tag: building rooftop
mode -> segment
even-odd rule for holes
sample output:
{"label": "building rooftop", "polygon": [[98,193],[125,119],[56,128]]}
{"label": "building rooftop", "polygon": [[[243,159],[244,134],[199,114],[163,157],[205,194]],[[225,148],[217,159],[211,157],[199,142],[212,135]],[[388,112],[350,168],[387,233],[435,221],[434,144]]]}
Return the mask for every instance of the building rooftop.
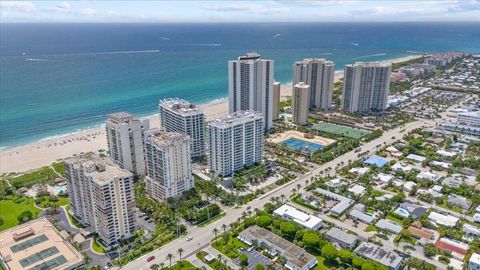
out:
{"label": "building rooftop", "polygon": [[470,246],[466,244],[455,240],[444,237],[443,237],[436,242],[436,247],[442,250],[446,250],[452,252],[454,252],[461,255],[461,256],[465,256]]}
{"label": "building rooftop", "polygon": [[185,141],[190,140],[189,136],[185,134],[176,132],[166,132],[162,131],[159,129],[153,129],[149,131],[147,131],[145,136],[155,143],[157,145],[163,147],[170,146],[179,141]]}
{"label": "building rooftop", "polygon": [[103,160],[100,162],[92,162],[91,166],[95,166],[95,169],[87,173],[87,175],[92,177],[94,181],[100,184],[110,181],[114,178],[124,178],[133,177],[132,173],[126,170],[121,168],[116,164],[108,160]]}
{"label": "building rooftop", "polygon": [[398,269],[398,266],[402,263],[402,258],[396,252],[391,251],[372,243],[364,242],[355,249],[355,253],[361,256],[375,261],[392,269]]}
{"label": "building rooftop", "polygon": [[295,64],[306,64],[314,62],[317,63],[321,63],[327,65],[334,65],[334,62],[332,61],[327,60],[323,58],[305,58],[305,59],[295,62]]}
{"label": "building rooftop", "polygon": [[61,235],[57,230],[46,218],[42,217],[9,229],[0,233],[0,256],[8,269],[31,269],[35,270],[44,269],[52,269],[56,270],[71,269],[83,265],[83,256],[65,239]]}
{"label": "building rooftop", "polygon": [[159,105],[159,106],[163,108],[182,115],[187,116],[200,114],[204,113],[202,109],[187,101],[182,99],[176,98],[169,98],[171,99],[166,99],[160,100]]}
{"label": "building rooftop", "polygon": [[459,220],[460,219],[451,215],[447,215],[441,214],[433,211],[429,214],[428,218],[433,222],[439,225],[450,227],[454,227],[457,223]]}
{"label": "building rooftop", "polygon": [[118,113],[113,113],[109,115],[108,116],[108,121],[115,123],[126,123],[130,122],[134,120],[138,120],[139,119],[132,114],[128,112],[116,112]]}
{"label": "building rooftop", "polygon": [[473,253],[470,258],[469,262],[473,264],[480,265],[480,254],[476,253]]}
{"label": "building rooftop", "polygon": [[414,235],[420,238],[428,239],[432,239],[434,237],[434,233],[432,231],[425,229],[418,228],[413,226],[409,226],[408,229],[409,232]]}
{"label": "building rooftop", "polygon": [[315,257],[296,245],[269,231],[256,225],[254,225],[240,232],[239,237],[242,241],[249,239],[257,239],[264,242],[271,248],[277,249],[286,260],[290,262],[300,269],[302,269],[311,261],[316,259]]}
{"label": "building rooftop", "polygon": [[355,67],[391,67],[391,63],[385,62],[387,61],[378,62],[372,61],[374,62],[356,62],[353,64],[348,64],[344,66]]}
{"label": "building rooftop", "polygon": [[376,155],[373,155],[368,158],[368,159],[363,162],[366,164],[371,165],[375,165],[375,166],[380,168],[386,165],[389,161],[389,160]]}
{"label": "building rooftop", "polygon": [[365,222],[369,224],[373,222],[374,221],[374,217],[373,216],[368,214],[354,209],[355,210],[350,211],[350,216],[354,218],[358,219],[363,222]]}
{"label": "building rooftop", "polygon": [[250,53],[246,53],[246,55],[240,56],[239,55],[238,60],[256,60],[261,59],[261,55],[256,52],[248,52]]}
{"label": "building rooftop", "polygon": [[307,214],[298,210],[295,208],[287,204],[285,204],[280,207],[274,211],[274,214],[276,214],[283,217],[286,217],[291,220],[307,228],[314,228],[320,224],[322,223],[322,219],[319,218],[315,216]]}
{"label": "building rooftop", "polygon": [[380,219],[375,225],[377,227],[397,234],[401,232],[403,229],[403,227],[399,224],[395,222],[388,220],[384,219]]}
{"label": "building rooftop", "polygon": [[359,239],[354,235],[350,234],[338,228],[334,227],[333,227],[327,231],[326,235],[330,237],[341,241],[347,244],[348,245],[353,245]]}
{"label": "building rooftop", "polygon": [[225,128],[233,126],[238,124],[242,124],[249,121],[263,119],[262,113],[254,111],[248,110],[244,111],[238,111],[225,117],[217,119],[212,121],[207,125],[212,126],[219,128]]}

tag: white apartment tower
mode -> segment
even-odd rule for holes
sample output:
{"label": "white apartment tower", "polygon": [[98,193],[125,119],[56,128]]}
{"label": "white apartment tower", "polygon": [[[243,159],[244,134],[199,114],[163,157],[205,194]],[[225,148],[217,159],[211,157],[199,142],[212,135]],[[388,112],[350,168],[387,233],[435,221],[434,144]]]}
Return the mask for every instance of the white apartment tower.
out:
{"label": "white apartment tower", "polygon": [[229,114],[239,111],[252,110],[262,113],[264,120],[265,130],[269,130],[272,126],[272,120],[273,102],[272,91],[274,79],[274,60],[261,59],[260,55],[256,53],[247,53],[247,55],[238,57],[238,60],[232,60],[228,62],[229,86]]}
{"label": "white apartment tower", "polygon": [[306,85],[310,85],[309,101],[308,106],[310,108],[314,108],[317,110],[329,110],[332,103],[334,81],[335,65],[332,61],[328,61],[324,59],[314,58],[307,58],[301,61],[298,61],[293,64],[293,86],[300,82],[304,82]]}
{"label": "white apartment tower", "polygon": [[387,101],[389,93],[391,67],[391,63],[371,62],[356,62],[358,63],[347,65],[345,66],[344,75],[344,83],[342,101],[343,110],[350,113],[384,113],[387,107]]}
{"label": "white apartment tower", "polygon": [[236,171],[243,169],[245,167],[262,161],[264,144],[264,124],[262,114],[254,111],[238,111],[226,117],[212,121],[208,125],[209,159],[209,163],[210,169],[218,175],[225,176],[230,176]]}
{"label": "white apartment tower", "polygon": [[147,169],[146,186],[148,194],[153,198],[157,200],[165,200],[172,197],[176,197],[180,195],[185,191],[189,190],[194,187],[194,183],[192,175],[191,154],[191,140],[189,136],[182,133],[174,132],[165,132],[158,130],[153,130],[145,134],[145,149],[147,164]]}
{"label": "white apartment tower", "polygon": [[187,135],[192,139],[191,154],[191,158],[199,158],[205,154],[205,140],[204,136],[205,124],[205,119],[203,111],[196,106],[182,99],[165,99],[160,101],[159,106],[160,125],[161,129],[167,132],[179,132]]}
{"label": "white apartment tower", "polygon": [[299,125],[303,125],[307,124],[309,107],[309,100],[310,86],[301,82],[294,85],[292,95],[292,123]]}
{"label": "white apartment tower", "polygon": [[149,120],[141,120],[127,112],[117,112],[109,115],[106,122],[106,133],[110,157],[123,168],[131,172],[136,176],[140,177],[145,175],[145,170],[146,170],[143,146],[144,131],[149,130]]}
{"label": "white apartment tower", "polygon": [[280,108],[281,90],[281,86],[280,82],[275,82],[273,83],[273,87],[272,96],[273,94],[272,103],[272,120],[276,120],[279,119]]}
{"label": "white apartment tower", "polygon": [[64,163],[71,208],[76,219],[84,225],[90,225],[93,230],[106,245],[110,246],[114,246],[118,245],[118,240],[133,236],[135,229],[135,208],[133,174],[125,169],[120,168],[119,165],[108,159],[103,159],[94,153],[90,152],[78,156],[67,159]]}

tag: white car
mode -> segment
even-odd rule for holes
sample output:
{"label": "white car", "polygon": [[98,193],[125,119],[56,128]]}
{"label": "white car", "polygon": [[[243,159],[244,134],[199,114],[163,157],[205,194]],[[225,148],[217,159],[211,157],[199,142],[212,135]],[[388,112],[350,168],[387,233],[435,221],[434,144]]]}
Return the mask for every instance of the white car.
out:
{"label": "white car", "polygon": [[194,237],[191,236],[187,237],[187,241],[191,241],[193,238]]}

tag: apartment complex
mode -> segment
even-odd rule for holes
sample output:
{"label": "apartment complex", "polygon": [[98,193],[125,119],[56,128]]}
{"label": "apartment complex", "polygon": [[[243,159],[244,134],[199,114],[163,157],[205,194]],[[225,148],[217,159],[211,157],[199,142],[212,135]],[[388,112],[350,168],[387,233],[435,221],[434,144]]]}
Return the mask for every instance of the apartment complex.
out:
{"label": "apartment complex", "polygon": [[176,132],[163,132],[158,129],[147,132],[145,140],[145,147],[147,166],[146,188],[149,195],[156,200],[165,200],[172,197],[176,197],[180,195],[184,192],[194,187],[194,182],[192,176],[191,153],[191,140],[189,136],[185,134]]}
{"label": "apartment complex", "polygon": [[0,268],[10,270],[21,269],[40,270],[45,269],[66,270],[77,269],[83,267],[84,263],[83,257],[60,233],[53,224],[44,217],[36,219],[1,232],[0,235]]}
{"label": "apartment complex", "polygon": [[119,166],[109,159],[104,159],[93,153],[90,152],[85,154],[70,158],[65,161],[65,176],[67,180],[67,186],[70,198],[71,209],[76,219],[84,225],[90,225],[92,229],[107,246],[116,246],[119,239],[124,238],[128,238],[133,235],[135,228],[135,210],[133,175],[128,171],[119,167]]}
{"label": "apartment complex", "polygon": [[298,61],[293,64],[293,86],[301,82],[305,83],[306,85],[310,85],[308,108],[314,107],[318,110],[326,110],[330,109],[332,101],[335,68],[335,64],[331,61],[328,61],[324,59],[314,58],[308,58],[301,61]]}
{"label": "apartment complex", "polygon": [[106,133],[110,157],[119,165],[123,168],[131,172],[136,176],[145,176],[145,162],[143,148],[143,141],[144,131],[149,129],[149,120],[141,120],[127,112],[117,112],[109,115],[106,122]]}
{"label": "apartment complex", "polygon": [[272,120],[276,120],[279,119],[280,109],[281,90],[281,86],[280,82],[274,82],[273,85],[273,90],[272,109]]}
{"label": "apartment complex", "polygon": [[344,72],[344,84],[342,98],[342,102],[343,110],[349,113],[384,113],[387,107],[387,99],[389,94],[389,90],[391,69],[391,64],[378,62],[356,62],[358,63],[346,65]]}
{"label": "apartment complex", "polygon": [[304,125],[307,123],[309,107],[309,100],[310,86],[301,82],[294,85],[292,95],[292,123],[299,125]]}
{"label": "apartment complex", "polygon": [[232,60],[228,62],[229,86],[229,114],[236,112],[250,110],[260,112],[264,119],[264,126],[266,130],[270,129],[272,125],[273,99],[274,65],[274,61],[270,60],[262,59],[260,55],[256,53],[248,53],[244,56],[238,57],[238,60]]}
{"label": "apartment complex", "polygon": [[209,163],[210,169],[218,175],[229,176],[235,172],[255,163],[262,161],[264,144],[264,137],[263,130],[264,124],[262,114],[254,111],[238,111],[226,117],[212,121],[208,125],[209,157]]}
{"label": "apartment complex", "polygon": [[191,158],[199,158],[205,154],[205,139],[204,135],[205,123],[205,117],[203,111],[196,106],[182,99],[174,98],[176,99],[168,99],[160,100],[159,108],[160,124],[161,129],[167,132],[177,132],[185,134],[189,136],[192,142],[191,149]]}

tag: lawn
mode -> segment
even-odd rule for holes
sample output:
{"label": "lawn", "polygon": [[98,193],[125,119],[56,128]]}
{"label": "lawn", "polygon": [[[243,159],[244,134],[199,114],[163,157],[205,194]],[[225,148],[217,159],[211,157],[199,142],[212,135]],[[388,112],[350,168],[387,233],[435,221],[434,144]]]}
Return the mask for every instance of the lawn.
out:
{"label": "lawn", "polygon": [[329,133],[346,137],[357,139],[361,138],[369,133],[368,131],[360,129],[348,127],[349,126],[343,126],[335,124],[322,122],[319,122],[313,126],[313,129],[322,132]]}
{"label": "lawn", "polygon": [[19,224],[17,217],[24,211],[28,210],[32,212],[34,219],[38,217],[41,210],[35,207],[33,198],[25,197],[6,196],[3,200],[0,200],[0,217],[4,220],[4,224],[0,226],[0,231],[2,231],[15,226]]}
{"label": "lawn", "polygon": [[180,261],[175,264],[170,268],[169,267],[165,267],[162,269],[180,270],[193,270],[198,269],[197,267],[193,266],[190,262],[183,260],[181,261]]}
{"label": "lawn", "polygon": [[25,187],[30,187],[35,184],[42,183],[52,183],[58,176],[48,165],[39,169],[19,176],[8,179],[11,184],[16,188]]}
{"label": "lawn", "polygon": [[69,209],[70,211],[71,207],[69,204],[66,208],[68,218],[73,225],[78,228],[84,228],[86,227],[79,222],[70,214],[69,213]]}
{"label": "lawn", "polygon": [[401,225],[403,224],[403,220],[400,219],[389,215],[385,217],[387,218],[385,219],[392,221],[393,221]]}
{"label": "lawn", "polygon": [[217,259],[215,259],[209,263],[206,262],[204,258],[209,254],[205,251],[200,251],[196,253],[196,257],[206,264],[211,268],[215,270],[224,270],[231,269],[228,267]]}
{"label": "lawn", "polygon": [[228,237],[228,241],[226,243],[223,235],[219,236],[219,239],[212,243],[212,246],[220,252],[226,256],[230,258],[235,258],[239,256],[237,249],[240,247],[247,249],[249,247],[236,238],[233,238],[229,233]]}
{"label": "lawn", "polygon": [[105,249],[97,242],[97,237],[95,236],[92,241],[92,247],[95,252],[100,253],[105,253]]}
{"label": "lawn", "polygon": [[219,214],[208,221],[206,221],[197,225],[197,226],[202,227],[203,227],[209,224],[218,220],[226,215],[226,214],[227,213],[223,212]]}
{"label": "lawn", "polygon": [[323,256],[317,256],[317,264],[314,270],[327,270],[334,269],[338,268],[338,262],[327,262]]}
{"label": "lawn", "polygon": [[365,230],[365,232],[370,232],[377,231],[377,228],[376,227],[372,225],[368,225]]}
{"label": "lawn", "polygon": [[[60,206],[69,205],[69,199],[65,197],[58,197],[58,201],[52,203],[56,203]],[[46,196],[42,197],[41,203],[37,206],[44,208],[46,208],[48,203],[50,203],[50,196]]]}

